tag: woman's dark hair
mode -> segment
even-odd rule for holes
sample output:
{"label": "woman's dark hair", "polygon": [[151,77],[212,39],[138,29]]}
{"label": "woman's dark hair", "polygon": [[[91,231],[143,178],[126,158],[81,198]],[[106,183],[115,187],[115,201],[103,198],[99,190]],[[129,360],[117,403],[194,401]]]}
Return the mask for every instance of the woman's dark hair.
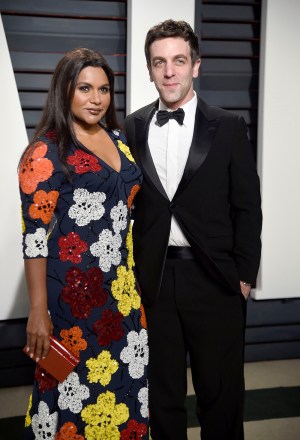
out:
{"label": "woman's dark hair", "polygon": [[148,32],[146,37],[144,49],[147,62],[148,66],[151,66],[150,46],[154,41],[170,37],[178,37],[182,38],[190,44],[192,65],[193,67],[195,63],[200,57],[199,52],[199,43],[197,34],[196,34],[188,23],[184,21],[176,21],[169,19],[162,22],[157,25],[152,27]]}
{"label": "woman's dark hair", "polygon": [[[47,98],[40,122],[37,126],[31,144],[32,144],[41,136],[50,133],[49,137],[54,137],[57,143],[61,162],[69,175],[66,161],[67,151],[72,140],[78,148],[81,148],[76,138],[72,122],[71,103],[74,93],[78,77],[83,68],[90,66],[93,67],[101,67],[107,76],[110,88],[110,104],[105,115],[105,125],[109,130],[113,129],[120,128],[117,120],[114,99],[114,75],[112,70],[104,58],[101,54],[92,50],[85,48],[78,48],[66,53],[56,66],[49,89]],[[23,154],[20,161],[21,162],[29,148],[27,148]]]}

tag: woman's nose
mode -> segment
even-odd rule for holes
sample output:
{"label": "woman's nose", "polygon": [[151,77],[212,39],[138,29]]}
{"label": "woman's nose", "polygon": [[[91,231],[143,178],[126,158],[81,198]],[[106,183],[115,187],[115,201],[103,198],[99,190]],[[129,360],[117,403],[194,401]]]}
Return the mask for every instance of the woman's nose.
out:
{"label": "woman's nose", "polygon": [[92,92],[90,99],[91,102],[95,104],[99,104],[101,101],[101,96],[100,92],[96,91]]}

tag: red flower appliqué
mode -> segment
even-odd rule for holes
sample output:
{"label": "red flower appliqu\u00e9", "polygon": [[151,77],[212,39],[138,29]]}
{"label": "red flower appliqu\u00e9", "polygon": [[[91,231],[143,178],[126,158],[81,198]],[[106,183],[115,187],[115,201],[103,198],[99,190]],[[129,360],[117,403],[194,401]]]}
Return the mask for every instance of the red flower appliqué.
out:
{"label": "red flower appliqu\u00e9", "polygon": [[121,433],[121,440],[135,440],[144,437],[144,436],[147,432],[147,428],[146,424],[143,423],[139,424],[136,420],[132,419],[128,421],[127,426]]}
{"label": "red flower appliqu\u00e9", "polygon": [[77,428],[74,423],[70,422],[66,422],[60,429],[60,430],[55,436],[55,440],[84,440],[83,436],[79,434],[77,434]]}
{"label": "red flower appliqu\u00e9", "polygon": [[101,319],[96,321],[93,326],[93,331],[98,335],[98,339],[99,345],[104,346],[109,345],[112,341],[116,341],[121,339],[124,335],[124,331],[121,325],[123,319],[123,315],[119,312],[113,313],[112,310],[107,309],[102,312]]}
{"label": "red flower appliqu\u00e9", "polygon": [[128,198],[127,205],[129,209],[131,209],[133,202],[134,199],[136,195],[140,188],[140,185],[136,185],[138,184],[134,185],[131,189],[130,194]]}
{"label": "red flower appliqu\u00e9", "polygon": [[78,357],[80,355],[80,351],[85,350],[87,347],[87,343],[85,339],[81,337],[82,335],[82,330],[77,326],[75,326],[69,329],[62,329],[60,333],[61,338],[62,337],[64,345],[74,354]]}
{"label": "red flower appliqu\u00e9", "polygon": [[49,159],[44,157],[49,149],[46,144],[42,142],[38,142],[30,147],[23,160],[20,167],[19,176],[19,180],[21,188],[24,193],[29,194],[35,191],[39,182],[44,182],[51,177],[54,168],[52,163]]}
{"label": "red flower appliqu\u00e9", "polygon": [[78,174],[83,174],[87,172],[92,171],[96,172],[101,170],[102,168],[98,161],[96,157],[85,152],[81,150],[76,150],[73,156],[69,156],[67,159],[67,163],[74,166],[75,168],[75,172]]}
{"label": "red flower appliqu\u00e9", "polygon": [[51,220],[57,201],[59,194],[57,191],[51,191],[48,193],[42,190],[35,192],[33,200],[34,203],[30,206],[29,211],[30,216],[34,219],[41,218],[45,224],[49,224]]}
{"label": "red flower appliqu\u00e9", "polygon": [[50,375],[47,371],[38,365],[36,366],[34,377],[35,379],[38,383],[39,390],[43,393],[44,392],[52,389],[57,386],[58,382],[54,377]]}
{"label": "red flower appliqu\u00e9", "polygon": [[70,261],[75,264],[81,263],[82,259],[81,253],[88,251],[88,246],[86,242],[80,239],[79,235],[74,232],[70,232],[66,237],[60,237],[58,243],[61,249],[59,253],[61,261]]}
{"label": "red flower appliqu\u00e9", "polygon": [[87,272],[83,272],[79,268],[73,267],[66,272],[66,280],[67,284],[62,291],[62,298],[71,308],[72,315],[78,318],[83,319],[88,318],[93,307],[101,307],[107,302],[107,291],[102,287],[103,279],[103,275],[101,270],[97,267],[90,268]]}

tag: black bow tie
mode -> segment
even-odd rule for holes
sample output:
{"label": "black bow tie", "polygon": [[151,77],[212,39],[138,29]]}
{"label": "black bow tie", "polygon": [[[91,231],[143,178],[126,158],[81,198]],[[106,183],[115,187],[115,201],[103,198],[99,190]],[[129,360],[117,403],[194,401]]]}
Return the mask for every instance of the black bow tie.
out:
{"label": "black bow tie", "polygon": [[157,112],[157,122],[159,126],[163,126],[165,124],[171,119],[175,119],[178,123],[179,125],[183,125],[184,117],[185,114],[183,109],[181,108],[180,108],[175,111],[171,111],[161,110]]}

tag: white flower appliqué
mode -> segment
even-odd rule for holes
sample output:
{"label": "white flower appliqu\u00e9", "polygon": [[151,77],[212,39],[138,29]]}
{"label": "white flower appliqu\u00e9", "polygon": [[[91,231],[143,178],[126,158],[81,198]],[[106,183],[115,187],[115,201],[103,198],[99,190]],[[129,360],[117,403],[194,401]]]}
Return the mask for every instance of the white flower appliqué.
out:
{"label": "white flower appliqu\u00e9", "polygon": [[119,201],[117,206],[115,206],[111,209],[110,216],[113,221],[113,228],[115,233],[119,233],[120,231],[125,229],[127,225],[127,220],[128,210],[127,205],[124,205],[123,201]]}
{"label": "white flower appliqu\u00e9", "polygon": [[79,377],[77,373],[73,372],[68,375],[64,382],[58,384],[58,390],[60,394],[58,400],[58,405],[61,410],[68,409],[75,414],[79,413],[82,409],[82,400],[87,399],[90,395],[88,387],[80,384]]}
{"label": "white flower appliqu\u00e9", "polygon": [[134,331],[130,331],[127,337],[128,346],[123,349],[120,355],[121,360],[125,363],[129,364],[129,374],[133,379],[137,379],[142,377],[144,373],[144,369],[146,365],[148,365],[149,352],[147,330],[143,329],[138,333]]}
{"label": "white flower appliqu\u00e9", "polygon": [[68,214],[70,218],[75,219],[75,223],[79,226],[85,226],[93,220],[98,220],[104,215],[105,209],[102,204],[106,200],[106,195],[102,192],[90,192],[83,188],[79,188],[74,190],[74,194],[73,198],[76,203],[69,208]]}
{"label": "white flower appliqu\u00e9", "polygon": [[116,129],[112,130],[112,131],[114,135],[119,137],[120,133],[120,130],[119,129]]}
{"label": "white flower appliqu\u00e9", "polygon": [[25,250],[25,253],[28,257],[33,258],[39,256],[47,257],[48,255],[47,241],[46,230],[43,228],[38,228],[35,233],[31,234],[31,233],[26,234],[25,239],[25,243],[27,247]]}
{"label": "white flower appliqu\u00e9", "polygon": [[99,235],[98,241],[92,244],[90,248],[91,254],[99,258],[99,266],[103,272],[108,272],[110,269],[112,264],[117,265],[121,262],[121,254],[119,250],[122,242],[120,234],[113,235],[111,231],[105,228]]}
{"label": "white flower appliqu\u00e9", "polygon": [[45,439],[50,440],[54,440],[57,426],[58,416],[57,412],[50,414],[48,405],[44,401],[40,401],[38,408],[38,414],[34,414],[32,418],[32,429],[34,433],[36,440],[43,440]]}
{"label": "white flower appliqu\u00e9", "polygon": [[142,417],[146,418],[149,416],[148,405],[148,388],[146,387],[142,387],[144,388],[141,388],[138,394],[138,400],[141,404],[140,412],[142,416]]}

